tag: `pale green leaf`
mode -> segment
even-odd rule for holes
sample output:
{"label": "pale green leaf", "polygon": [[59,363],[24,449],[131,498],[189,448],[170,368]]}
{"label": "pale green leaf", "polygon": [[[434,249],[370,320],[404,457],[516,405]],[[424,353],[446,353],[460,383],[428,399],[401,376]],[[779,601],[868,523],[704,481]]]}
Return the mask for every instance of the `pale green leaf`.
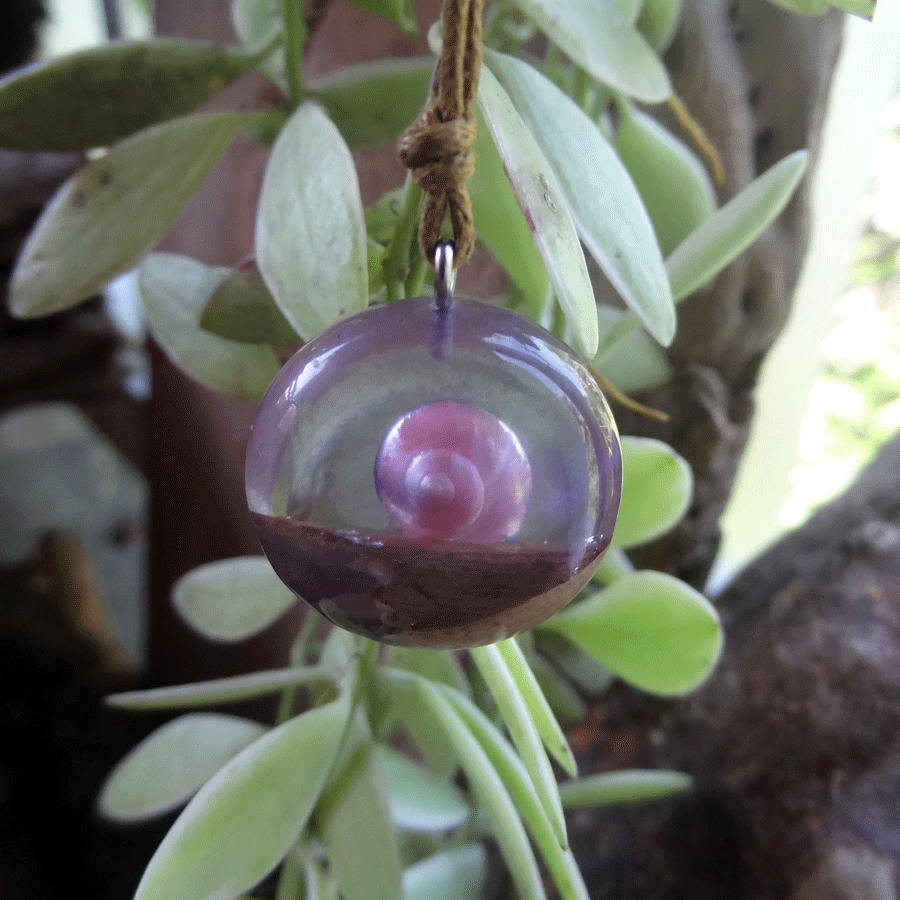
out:
{"label": "pale green leaf", "polygon": [[563,197],[562,190],[548,161],[514,107],[509,97],[488,69],[483,69],[481,76],[479,100],[483,114],[519,204],[524,214],[539,252],[544,261],[558,299],[573,331],[576,349],[588,358],[595,356],[599,340],[595,300],[579,238]]}
{"label": "pale green leaf", "polygon": [[684,517],[689,507],[693,493],[693,476],[689,464],[666,444],[656,439],[625,436],[621,440],[623,471],[622,497],[612,541],[614,545],[627,548],[646,543],[667,532]]}
{"label": "pale green leaf", "polygon": [[829,5],[828,0],[770,0],[775,4],[791,11],[807,15],[817,15],[822,13],[827,10]]}
{"label": "pale green leaf", "polygon": [[233,113],[208,113],[182,118],[144,130],[112,147],[106,154],[89,162],[61,188],[42,213],[21,252],[11,279],[10,308],[15,316],[34,317],[60,311],[92,296],[110,280],[132,268],[164,236],[232,139],[253,118]]}
{"label": "pale green leaf", "polygon": [[395,142],[399,136],[417,117],[427,101],[434,64],[433,59],[408,59],[384,60],[341,69],[308,82],[307,86],[310,97],[322,105],[337,126],[348,145],[355,150],[372,148]]}
{"label": "pale green leaf", "polygon": [[402,873],[395,829],[391,821],[387,791],[378,757],[362,715],[358,715],[349,739],[352,750],[344,766],[324,791],[315,813],[317,829],[331,867],[340,885],[342,896],[347,900],[402,900]]}
{"label": "pale green leaf", "polygon": [[712,215],[682,242],[666,259],[666,266],[670,279],[673,297],[677,301],[701,287],[755,241],[758,236],[771,224],[784,208],[798,185],[806,169],[808,153],[802,149],[782,159]]}
{"label": "pale green leaf", "polygon": [[652,389],[668,382],[673,374],[673,370],[664,351],[637,322],[632,313],[624,313],[625,317],[634,319],[634,327],[629,327],[620,339],[607,343],[607,338],[616,328],[623,317],[621,311],[602,304],[598,306],[598,321],[601,337],[601,348],[593,362],[594,368],[620,391],[628,395]]}
{"label": "pale green leaf", "polygon": [[282,314],[255,265],[231,271],[211,293],[202,311],[199,322],[201,328],[210,333],[229,340],[247,343],[267,344],[277,350],[300,344],[301,340]]}
{"label": "pale green leaf", "polygon": [[705,167],[692,151],[651,117],[635,110],[626,102],[619,106],[621,118],[615,137],[614,146],[638,190],[652,224],[662,253],[667,255],[715,211],[716,201],[713,185]]}
{"label": "pale green leaf", "polygon": [[454,749],[474,793],[492,825],[493,831],[521,900],[547,900],[532,849],[519,816],[503,782],[480,744],[466,726],[438,686],[415,676],[415,688],[433,717]]}
{"label": "pale green leaf", "polygon": [[413,691],[402,692],[390,691],[393,715],[397,718],[404,732],[421,756],[430,771],[441,777],[449,778],[454,776],[460,766],[452,745],[446,739],[439,728],[435,728],[421,698]]}
{"label": "pale green leaf", "polygon": [[221,560],[195,568],[177,580],[172,588],[172,604],[184,620],[203,636],[221,642],[241,641],[258,633],[272,624],[294,605],[297,598],[280,580],[265,557],[252,556]]}
{"label": "pale green leaf", "polygon": [[635,569],[627,554],[621,547],[609,547],[592,578],[593,582],[603,585],[609,584],[621,578],[634,573]]}
{"label": "pale green leaf", "polygon": [[419,31],[412,0],[348,0],[354,5],[360,8],[390,19],[396,22],[407,34],[414,34]]}
{"label": "pale green leaf", "polygon": [[677,30],[680,20],[683,0],[643,0],[637,22],[637,27],[640,32],[655,49],[660,52],[666,49],[670,44]]}
{"label": "pale green leaf", "polygon": [[615,0],[514,0],[515,4],[573,60],[598,80],[641,101],[655,103],[666,99],[671,94],[671,87],[666,70],[647,42],[628,20]]}
{"label": "pale green leaf", "polygon": [[419,766],[406,756],[385,745],[378,745],[377,752],[387,789],[391,818],[397,827],[420,832],[436,832],[452,830],[462,824],[471,816],[471,810],[458,790],[452,783]]}
{"label": "pale green leaf", "polygon": [[207,43],[157,38],[151,41],[112,43],[84,50],[18,70],[0,80],[0,147],[23,150],[67,151],[107,146],[149,126],[187,114],[255,66],[258,56]]}
{"label": "pale green leaf", "polygon": [[577,687],[588,695],[597,696],[609,687],[613,679],[612,674],[592,657],[563,635],[548,631],[542,631],[539,635],[538,645],[541,651],[546,654]]}
{"label": "pale green leaf", "polygon": [[255,741],[208,781],[193,798],[167,834],[148,865],[138,887],[135,900],[227,900],[251,888],[278,864],[305,826],[327,778],[345,728],[349,709],[345,699],[300,715]]}
{"label": "pale green leaf", "polygon": [[122,822],[137,822],[172,811],[187,801],[197,790],[238,753],[262,735],[267,730],[257,723],[233,716],[207,713],[197,713],[179,717],[160,727],[129,752],[108,775],[98,797],[98,810],[107,818]]}
{"label": "pale green leaf", "polygon": [[133,710],[157,710],[230,703],[278,692],[287,688],[311,684],[328,678],[330,672],[321,666],[312,666],[260,671],[251,674],[180,685],[114,694],[106,698],[107,704],[117,708]]}
{"label": "pale green leaf", "polygon": [[619,770],[578,779],[561,785],[560,791],[565,808],[570,809],[656,800],[687,791],[693,786],[693,781],[689,776],[679,772],[664,770]]}
{"label": "pale green leaf", "polygon": [[634,23],[636,20],[642,5],[642,0],[616,0],[616,3],[623,13],[629,23]]}
{"label": "pale green leaf", "polygon": [[478,236],[529,303],[530,308],[540,310],[547,300],[551,289],[547,271],[525,217],[514,194],[480,108],[476,105],[477,136],[474,148],[476,163],[475,172],[468,183],[473,209],[473,216]]}
{"label": "pale green leaf", "polygon": [[618,580],[606,588],[567,608],[540,627],[562,633],[618,676],[645,691],[665,696],[682,694],[697,687],[711,672],[721,652],[722,634],[718,613],[703,596],[679,580],[660,572],[642,571]]}
{"label": "pale green leaf", "polygon": [[431,680],[447,684],[461,691],[467,695],[471,695],[471,688],[468,677],[456,653],[449,650],[436,650],[418,647],[392,646],[385,647],[384,664],[394,667],[408,670]]}
{"label": "pale green leaf", "polygon": [[506,661],[496,645],[472,648],[469,652],[491,692],[512,739],[526,768],[560,845],[565,848],[568,842],[565,821],[555,777],[531,715]]}
{"label": "pale green leaf", "polygon": [[139,287],[151,332],[166,354],[189,375],[204,384],[228,394],[259,401],[280,368],[278,359],[270,347],[229,341],[210,334],[199,327],[199,320],[208,297],[231,271],[223,268],[212,269],[186,257],[174,254],[150,254],[139,269]]}
{"label": "pale green leaf", "polygon": [[470,730],[514,799],[543,857],[562,900],[589,900],[587,890],[577,864],[570,849],[563,850],[559,845],[548,818],[522,762],[509,743],[479,708],[467,698],[449,688],[441,689],[464,723]]}
{"label": "pale green leaf", "polygon": [[368,300],[366,237],[358,180],[353,159],[338,130],[317,105],[306,102],[293,113],[274,144],[264,176],[256,220],[256,259],[261,273],[281,311],[303,340],[310,340],[333,323],[365,308]]}
{"label": "pale green leaf", "polygon": [[403,874],[403,900],[475,900],[483,896],[488,873],[487,856],[483,846],[476,844],[457,848],[433,855],[407,868]]}
{"label": "pale green leaf", "polygon": [[670,343],[675,331],[675,314],[666,271],[652,225],[631,177],[598,127],[577,104],[548,79],[524,61],[489,51],[485,57],[559,178],[560,187],[582,241],[627,305],[638,314],[652,335],[662,344]]}
{"label": "pale green leaf", "polygon": [[835,7],[863,18],[871,20],[874,15],[877,0],[829,0],[830,4]]}
{"label": "pale green leaf", "polygon": [[544,744],[560,765],[567,773],[574,776],[577,770],[577,765],[571,749],[560,726],[552,712],[530,667],[529,663],[515,637],[495,644],[496,648],[506,665],[519,691],[532,720]]}

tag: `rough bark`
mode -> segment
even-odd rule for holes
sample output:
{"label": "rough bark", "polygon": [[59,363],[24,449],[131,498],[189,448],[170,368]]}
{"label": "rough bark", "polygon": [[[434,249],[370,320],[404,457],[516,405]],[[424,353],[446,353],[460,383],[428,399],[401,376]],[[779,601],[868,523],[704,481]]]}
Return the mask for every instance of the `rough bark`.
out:
{"label": "rough bark", "polygon": [[590,770],[639,765],[678,768],[695,776],[696,790],[683,801],[584,818],[573,839],[589,876],[592,900],[643,898],[714,900],[894,900],[900,890],[900,845],[897,810],[900,800],[900,434],[850,489],[752,564],[719,599],[726,635],[726,651],[713,679],[692,698],[674,703],[648,700],[622,688],[602,700],[579,736],[590,748],[584,766]]}
{"label": "rough bark", "polygon": [[[753,414],[753,393],[761,361],[785,324],[805,249],[808,227],[808,177],[803,187],[771,228],[708,287],[680,303],[678,332],[668,355],[676,376],[671,382],[639,399],[670,414],[670,421],[663,425],[617,410],[620,427],[625,433],[650,435],[666,441],[686,458],[694,470],[696,490],[691,510],[678,529],[634,555],[640,565],[670,572],[702,588],[719,545],[719,519],[730,494]],[[721,154],[727,175],[719,199],[726,202],[776,161],[805,146],[811,149],[810,171],[815,165],[818,138],[828,89],[839,46],[843,16],[834,12],[816,18],[799,17],[760,0],[691,0],[685,4],[682,29],[667,58],[676,89]]]}

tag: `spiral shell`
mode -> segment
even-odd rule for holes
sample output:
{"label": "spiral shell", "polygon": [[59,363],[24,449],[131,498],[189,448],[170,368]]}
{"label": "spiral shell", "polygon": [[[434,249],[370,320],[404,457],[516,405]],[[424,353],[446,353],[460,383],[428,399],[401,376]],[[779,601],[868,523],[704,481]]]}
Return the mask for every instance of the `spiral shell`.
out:
{"label": "spiral shell", "polygon": [[531,467],[520,442],[511,429],[491,413],[458,402],[440,401],[416,408],[399,419],[388,432],[378,453],[375,465],[375,482],[378,495],[393,521],[411,535],[489,543],[510,538],[518,532],[526,513],[531,490]]}

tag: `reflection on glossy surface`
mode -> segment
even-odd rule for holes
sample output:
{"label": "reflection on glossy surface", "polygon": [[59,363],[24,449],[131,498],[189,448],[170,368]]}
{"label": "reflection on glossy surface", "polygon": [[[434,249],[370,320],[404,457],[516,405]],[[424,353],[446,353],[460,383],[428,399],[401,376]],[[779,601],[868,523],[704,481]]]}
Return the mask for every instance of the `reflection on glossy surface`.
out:
{"label": "reflection on glossy surface", "polygon": [[459,299],[453,309],[453,345],[447,358],[434,358],[428,343],[442,323],[431,299],[418,299],[372,308],[332,327],[300,350],[278,375],[262,403],[254,425],[247,457],[247,497],[264,549],[278,574],[297,594],[341,626],[384,641],[431,646],[469,646],[494,641],[533,626],[567,603],[588,579],[610,541],[621,489],[621,461],[615,428],[604,399],[589,371],[572,351],[543,329],[510,311]]}

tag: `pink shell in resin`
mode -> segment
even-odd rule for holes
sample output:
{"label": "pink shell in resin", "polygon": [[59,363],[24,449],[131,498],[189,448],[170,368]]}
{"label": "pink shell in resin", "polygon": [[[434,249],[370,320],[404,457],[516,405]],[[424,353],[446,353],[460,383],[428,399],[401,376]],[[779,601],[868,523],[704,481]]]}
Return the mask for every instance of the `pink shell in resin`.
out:
{"label": "pink shell in resin", "polygon": [[488,542],[511,538],[518,532],[526,513],[531,490],[531,468],[522,446],[512,430],[491,413],[457,402],[441,401],[416,408],[397,421],[387,434],[378,454],[375,466],[376,489],[392,520],[411,535]]}

